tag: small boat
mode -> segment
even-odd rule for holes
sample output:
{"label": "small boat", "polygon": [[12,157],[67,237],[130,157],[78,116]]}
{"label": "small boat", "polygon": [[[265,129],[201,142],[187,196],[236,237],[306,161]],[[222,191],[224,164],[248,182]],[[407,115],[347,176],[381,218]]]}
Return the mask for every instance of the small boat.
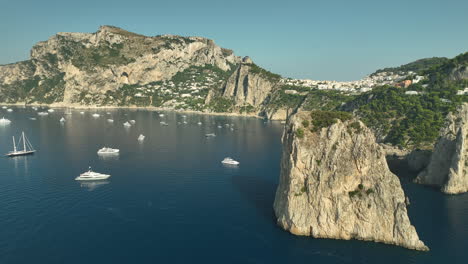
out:
{"label": "small boat", "polygon": [[106,147],[102,147],[104,148],[99,149],[97,153],[99,155],[118,154],[119,154],[119,149],[115,149]]}
{"label": "small boat", "polygon": [[145,137],[143,134],[140,134],[138,138],[138,141],[141,141],[139,142],[144,141]]}
{"label": "small boat", "polygon": [[168,126],[168,124],[166,122],[162,121],[159,123],[164,126]]}
{"label": "small boat", "polygon": [[0,120],[0,125],[7,125],[11,123],[12,122],[8,119],[5,119],[3,116]]}
{"label": "small boat", "polygon": [[2,109],[7,109],[7,106],[2,106]]}
{"label": "small boat", "polygon": [[202,122],[199,122],[196,124],[201,125],[202,125]]}
{"label": "small boat", "polygon": [[234,165],[238,165],[241,163],[229,157],[226,157],[225,159],[221,161],[224,164]]}
{"label": "small boat", "polygon": [[100,117],[100,114],[95,113],[91,115],[94,116],[92,117],[96,118]]}
{"label": "small boat", "polygon": [[36,120],[36,118],[35,117],[31,117],[28,119],[32,120]]}
{"label": "small boat", "polygon": [[22,142],[23,148],[23,150],[18,150],[16,146],[17,146],[13,135],[13,150],[6,154],[6,156],[10,157],[26,155],[32,154],[36,151],[25,135],[23,131],[21,136],[19,142],[18,140],[18,144],[19,146]]}
{"label": "small boat", "polygon": [[129,121],[131,124],[135,124],[137,122],[135,120],[131,120]]}
{"label": "small boat", "polygon": [[124,127],[131,127],[131,124],[128,122],[126,122],[122,125],[124,125]]}
{"label": "small boat", "polygon": [[47,116],[48,114],[48,112],[38,112],[38,115],[41,116]]}
{"label": "small boat", "polygon": [[75,180],[87,181],[85,180],[103,180],[107,179],[112,175],[98,173],[91,170],[91,168],[90,166],[88,171],[81,174],[77,177],[76,176]]}
{"label": "small boat", "polygon": [[48,109],[48,112],[52,113],[56,110],[53,109]]}
{"label": "small boat", "polygon": [[86,113],[84,112],[80,112],[80,114],[84,115]]}
{"label": "small boat", "polygon": [[113,123],[115,121],[112,119],[108,119],[106,120],[110,123]]}
{"label": "small boat", "polygon": [[108,115],[112,114],[110,112],[106,112],[107,116]]}
{"label": "small boat", "polygon": [[186,115],[182,115],[183,118],[186,118]]}
{"label": "small boat", "polygon": [[36,107],[32,107],[33,110],[37,111],[39,109]]}
{"label": "small boat", "polygon": [[159,117],[164,117],[164,114],[159,114]]}
{"label": "small boat", "polygon": [[222,126],[220,125],[216,126],[219,128],[222,128]]}
{"label": "small boat", "polygon": [[187,124],[187,121],[183,121],[183,124]]}
{"label": "small boat", "polygon": [[14,110],[10,109],[7,109],[7,112],[12,112]]}
{"label": "small boat", "polygon": [[206,136],[204,137],[214,137],[217,135],[214,133],[209,133],[204,135]]}
{"label": "small boat", "polygon": [[61,123],[64,123],[66,121],[64,117],[63,116],[60,120]]}

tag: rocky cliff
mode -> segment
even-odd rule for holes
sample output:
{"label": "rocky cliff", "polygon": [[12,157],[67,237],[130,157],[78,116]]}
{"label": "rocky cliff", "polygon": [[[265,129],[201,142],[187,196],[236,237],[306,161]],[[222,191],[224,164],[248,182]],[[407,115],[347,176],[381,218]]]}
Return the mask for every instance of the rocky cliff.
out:
{"label": "rocky cliff", "polygon": [[361,122],[352,120],[350,116],[342,114],[336,116],[324,111],[300,112],[292,116],[286,124],[282,139],[283,145],[280,178],[274,203],[274,208],[278,223],[282,227],[294,234],[322,238],[367,240],[397,245],[416,250],[428,250],[418,236],[407,215],[406,199],[398,178],[389,171],[382,148],[375,142],[375,138],[371,131]]}
{"label": "rocky cliff", "polygon": [[9,103],[40,103],[61,105],[118,106],[151,106],[211,112],[224,112],[261,113],[268,97],[281,77],[256,66],[248,56],[242,60],[230,50],[219,47],[211,40],[199,37],[188,37],[165,35],[150,37],[137,34],[112,26],[102,26],[96,33],[59,33],[45,41],[37,43],[32,49],[30,59],[23,62],[0,66],[0,102]]}
{"label": "rocky cliff", "polygon": [[468,192],[468,152],[466,146],[468,127],[468,103],[464,103],[455,113],[449,113],[445,124],[440,132],[440,136],[436,144],[428,166],[419,174],[415,180],[418,183],[440,187],[442,192],[453,194]]}

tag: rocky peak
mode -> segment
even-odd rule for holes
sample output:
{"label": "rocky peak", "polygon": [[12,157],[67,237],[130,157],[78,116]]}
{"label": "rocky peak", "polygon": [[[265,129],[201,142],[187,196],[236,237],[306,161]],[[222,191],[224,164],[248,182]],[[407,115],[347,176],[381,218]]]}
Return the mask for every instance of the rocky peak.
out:
{"label": "rocky peak", "polygon": [[419,174],[415,180],[418,183],[440,187],[442,192],[452,194],[468,192],[468,152],[467,148],[468,124],[468,103],[464,103],[453,113],[449,113],[446,119],[446,122],[440,132],[440,136],[436,144],[428,166]]}
{"label": "rocky peak", "polygon": [[376,143],[374,135],[362,122],[352,119],[349,114],[322,111],[298,112],[289,118],[282,137],[283,147],[279,185],[277,189],[274,205],[275,214],[279,225],[294,234],[322,238],[367,240],[397,245],[416,250],[428,250],[417,234],[408,217],[404,193],[397,176],[391,173],[386,163],[384,150]]}

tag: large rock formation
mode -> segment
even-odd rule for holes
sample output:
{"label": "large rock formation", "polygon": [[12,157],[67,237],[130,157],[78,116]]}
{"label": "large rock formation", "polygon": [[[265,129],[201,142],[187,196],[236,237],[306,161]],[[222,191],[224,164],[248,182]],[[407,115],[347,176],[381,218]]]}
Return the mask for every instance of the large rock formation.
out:
{"label": "large rock formation", "polygon": [[279,185],[275,196],[274,208],[278,223],[282,227],[294,234],[322,238],[367,240],[397,245],[416,250],[428,250],[418,236],[407,215],[406,199],[397,176],[389,171],[382,148],[376,143],[374,135],[362,122],[353,120],[343,121],[338,120],[328,127],[308,129],[311,118],[310,112],[298,112],[288,120],[282,137],[283,151]]}
{"label": "large rock formation", "polygon": [[455,113],[450,113],[447,117],[446,122],[441,131],[440,136],[436,144],[428,166],[417,177],[415,182],[428,185],[433,185],[441,188],[442,192],[453,194],[468,192],[468,152],[466,146],[468,127],[468,103],[464,103]]}
{"label": "large rock formation", "polygon": [[278,82],[280,78],[278,75],[272,74],[256,66],[249,57],[245,57],[240,65],[236,70],[233,75],[230,76],[226,84],[223,94],[223,97],[234,98],[235,104],[238,106],[250,105],[254,107],[257,107],[264,103],[266,98],[270,95],[275,86]]}

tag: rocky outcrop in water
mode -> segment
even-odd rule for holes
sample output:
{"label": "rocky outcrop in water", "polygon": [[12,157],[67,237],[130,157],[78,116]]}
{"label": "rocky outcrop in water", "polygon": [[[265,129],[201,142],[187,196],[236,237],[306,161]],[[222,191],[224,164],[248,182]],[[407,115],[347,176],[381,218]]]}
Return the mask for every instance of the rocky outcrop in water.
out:
{"label": "rocky outcrop in water", "polygon": [[[373,241],[396,245],[417,250],[428,250],[417,234],[408,217],[404,194],[397,176],[389,171],[382,148],[376,142],[373,134],[362,122],[351,120],[343,121],[337,120],[331,126],[319,127],[327,121],[313,122],[310,112],[299,112],[291,117],[286,124],[282,139],[283,145],[280,178],[274,203],[274,208],[278,224],[285,229],[296,235],[312,236],[317,238],[354,239]],[[323,120],[331,120],[334,118],[326,117]]]}
{"label": "rocky outcrop in water", "polygon": [[445,124],[440,132],[440,136],[436,144],[428,166],[417,177],[415,182],[440,187],[442,192],[450,194],[464,193],[468,191],[468,152],[466,146],[468,127],[468,103],[464,103],[456,112],[448,114]]}

